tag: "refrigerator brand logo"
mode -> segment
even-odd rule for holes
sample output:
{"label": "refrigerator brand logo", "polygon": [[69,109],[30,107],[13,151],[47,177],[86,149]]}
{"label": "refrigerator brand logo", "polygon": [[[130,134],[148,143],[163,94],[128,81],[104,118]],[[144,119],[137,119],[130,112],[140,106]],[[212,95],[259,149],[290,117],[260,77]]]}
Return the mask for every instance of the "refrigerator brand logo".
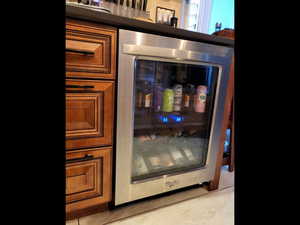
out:
{"label": "refrigerator brand logo", "polygon": [[168,181],[166,182],[166,186],[169,188],[171,188],[178,184],[178,181],[176,180],[172,181]]}

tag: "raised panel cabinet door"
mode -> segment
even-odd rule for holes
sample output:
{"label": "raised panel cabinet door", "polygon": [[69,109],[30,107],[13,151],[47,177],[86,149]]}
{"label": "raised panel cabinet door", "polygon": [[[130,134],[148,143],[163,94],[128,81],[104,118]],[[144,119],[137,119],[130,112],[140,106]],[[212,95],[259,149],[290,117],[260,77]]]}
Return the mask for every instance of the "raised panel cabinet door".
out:
{"label": "raised panel cabinet door", "polygon": [[105,148],[100,148],[90,149],[71,151],[67,152],[66,159],[66,206],[67,212],[81,209],[95,205],[105,203],[111,201],[111,172],[112,168],[111,161],[111,148],[103,147]]}
{"label": "raised panel cabinet door", "polygon": [[108,145],[112,144],[113,109],[113,89],[114,81],[101,81],[79,80],[66,79],[66,105],[65,103],[66,110],[66,149],[68,150],[102,146]]}
{"label": "raised panel cabinet door", "polygon": [[101,157],[100,159],[96,159],[85,161],[70,163],[66,165],[66,199],[67,203],[74,201],[102,195],[102,187],[100,174],[102,174],[102,165],[103,163]]}
{"label": "raised panel cabinet door", "polygon": [[106,26],[79,21],[67,20],[66,25],[66,76],[76,78],[80,77],[87,78],[102,78],[113,79],[115,78],[116,56],[116,29]]}

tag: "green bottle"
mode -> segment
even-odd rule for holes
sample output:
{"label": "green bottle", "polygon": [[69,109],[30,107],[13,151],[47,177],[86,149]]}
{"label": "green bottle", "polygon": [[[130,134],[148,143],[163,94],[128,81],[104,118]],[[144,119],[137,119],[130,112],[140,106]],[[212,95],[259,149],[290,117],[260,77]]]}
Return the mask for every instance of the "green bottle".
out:
{"label": "green bottle", "polygon": [[173,111],[174,97],[174,91],[171,89],[165,89],[163,93],[163,104],[162,111],[165,112],[171,112]]}

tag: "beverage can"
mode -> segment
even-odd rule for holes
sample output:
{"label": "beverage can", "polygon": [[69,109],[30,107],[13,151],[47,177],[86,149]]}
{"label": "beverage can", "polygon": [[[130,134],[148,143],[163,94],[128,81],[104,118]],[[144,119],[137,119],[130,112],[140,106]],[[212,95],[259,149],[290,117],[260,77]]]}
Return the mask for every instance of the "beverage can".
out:
{"label": "beverage can", "polygon": [[171,112],[173,111],[174,97],[174,91],[172,89],[168,89],[168,88],[164,90],[163,95],[163,104],[162,111],[165,112]]}
{"label": "beverage can", "polygon": [[200,84],[197,88],[196,95],[194,97],[194,108],[195,112],[205,112],[205,108],[207,92],[207,86],[201,85]]}

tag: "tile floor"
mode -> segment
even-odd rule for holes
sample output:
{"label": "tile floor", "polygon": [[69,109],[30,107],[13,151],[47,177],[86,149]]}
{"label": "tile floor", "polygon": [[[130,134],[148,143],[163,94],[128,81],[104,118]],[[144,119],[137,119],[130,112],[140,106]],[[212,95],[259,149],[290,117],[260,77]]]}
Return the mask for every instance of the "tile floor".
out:
{"label": "tile floor", "polygon": [[[139,215],[128,218],[108,224],[106,225],[172,225],[176,224],[185,225],[234,225],[234,172],[228,172],[228,167],[223,167],[222,169],[220,181],[219,190],[213,191],[203,196],[158,209]],[[78,219],[76,220],[68,221],[65,225],[90,225],[83,220]]]}

